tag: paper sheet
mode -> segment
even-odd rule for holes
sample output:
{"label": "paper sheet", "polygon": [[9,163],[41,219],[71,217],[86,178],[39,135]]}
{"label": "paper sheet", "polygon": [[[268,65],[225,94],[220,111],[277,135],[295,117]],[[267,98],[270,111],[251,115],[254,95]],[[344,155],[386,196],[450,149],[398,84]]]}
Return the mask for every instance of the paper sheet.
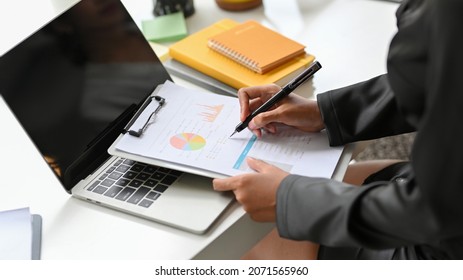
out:
{"label": "paper sheet", "polygon": [[28,208],[24,208],[20,209],[12,210],[0,212],[0,260],[30,260],[32,256],[31,254],[32,246],[32,232],[31,215]]}
{"label": "paper sheet", "polygon": [[[166,98],[166,104],[159,112],[153,122],[139,139],[126,133],[116,145],[116,149],[130,153],[203,169],[230,176],[246,172],[252,172],[247,165],[245,159],[249,156],[260,159],[275,165],[291,173],[309,176],[326,177],[331,177],[343,149],[329,147],[326,133],[305,133],[295,129],[281,126],[277,135],[266,134],[258,140],[250,131],[245,130],[229,138],[239,121],[239,104],[236,98],[184,88],[169,82],[163,86],[158,95]],[[154,100],[143,112],[134,124],[131,129],[137,130],[143,126],[149,116],[159,105]]]}

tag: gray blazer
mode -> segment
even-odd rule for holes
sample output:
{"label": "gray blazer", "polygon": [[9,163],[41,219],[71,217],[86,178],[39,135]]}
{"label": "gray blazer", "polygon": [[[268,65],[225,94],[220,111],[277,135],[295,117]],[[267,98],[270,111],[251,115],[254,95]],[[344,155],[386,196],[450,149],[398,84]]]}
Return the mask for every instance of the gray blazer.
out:
{"label": "gray blazer", "polygon": [[388,73],[365,82],[318,95],[318,101],[330,140],[330,145],[340,145],[351,142],[417,131],[406,179],[398,181],[379,181],[371,182],[359,188],[329,179],[304,177],[291,175],[282,182],[277,194],[277,226],[281,236],[298,240],[309,240],[326,246],[341,247],[359,247],[375,249],[414,247],[418,258],[444,258],[463,259],[463,125],[459,124],[463,119],[463,0],[405,0],[397,11],[398,32],[391,42],[387,63]]}

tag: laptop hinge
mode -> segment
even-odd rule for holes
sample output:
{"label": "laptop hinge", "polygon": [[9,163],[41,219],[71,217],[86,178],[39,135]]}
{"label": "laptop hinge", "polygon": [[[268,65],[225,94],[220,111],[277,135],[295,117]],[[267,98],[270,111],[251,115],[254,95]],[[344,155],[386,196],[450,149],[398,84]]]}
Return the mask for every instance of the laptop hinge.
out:
{"label": "laptop hinge", "polygon": [[66,191],[70,192],[72,187],[76,185],[81,180],[87,177],[92,172],[107,160],[110,156],[107,151],[108,147],[114,142],[123,130],[129,120],[130,120],[137,110],[137,105],[133,104],[127,109],[101,133],[87,145],[87,148],[78,159],[71,164],[64,173],[63,180]]}

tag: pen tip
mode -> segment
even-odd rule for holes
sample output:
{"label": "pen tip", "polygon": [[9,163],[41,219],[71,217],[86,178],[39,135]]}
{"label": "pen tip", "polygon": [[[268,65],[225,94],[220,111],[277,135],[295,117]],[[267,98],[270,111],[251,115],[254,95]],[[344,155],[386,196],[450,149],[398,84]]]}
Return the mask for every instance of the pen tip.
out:
{"label": "pen tip", "polygon": [[235,131],[228,137],[230,138],[237,132]]}

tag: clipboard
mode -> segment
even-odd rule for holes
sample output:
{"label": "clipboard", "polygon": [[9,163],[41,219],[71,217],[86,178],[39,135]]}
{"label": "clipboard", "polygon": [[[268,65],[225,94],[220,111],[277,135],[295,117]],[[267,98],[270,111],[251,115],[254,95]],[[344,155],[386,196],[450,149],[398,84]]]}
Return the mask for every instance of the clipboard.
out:
{"label": "clipboard", "polygon": [[[162,84],[157,86],[150,96],[148,96],[137,111],[132,118],[127,124],[121,133],[118,137],[108,149],[108,153],[111,155],[129,159],[150,165],[158,166],[180,171],[205,177],[214,178],[225,178],[229,176],[222,174],[203,169],[181,164],[171,162],[148,157],[138,155],[123,151],[116,148],[117,144],[122,138],[125,134],[129,133],[131,127],[150,103],[153,99],[154,96],[157,96],[163,85]],[[168,96],[166,96],[167,101],[168,103]]]}

